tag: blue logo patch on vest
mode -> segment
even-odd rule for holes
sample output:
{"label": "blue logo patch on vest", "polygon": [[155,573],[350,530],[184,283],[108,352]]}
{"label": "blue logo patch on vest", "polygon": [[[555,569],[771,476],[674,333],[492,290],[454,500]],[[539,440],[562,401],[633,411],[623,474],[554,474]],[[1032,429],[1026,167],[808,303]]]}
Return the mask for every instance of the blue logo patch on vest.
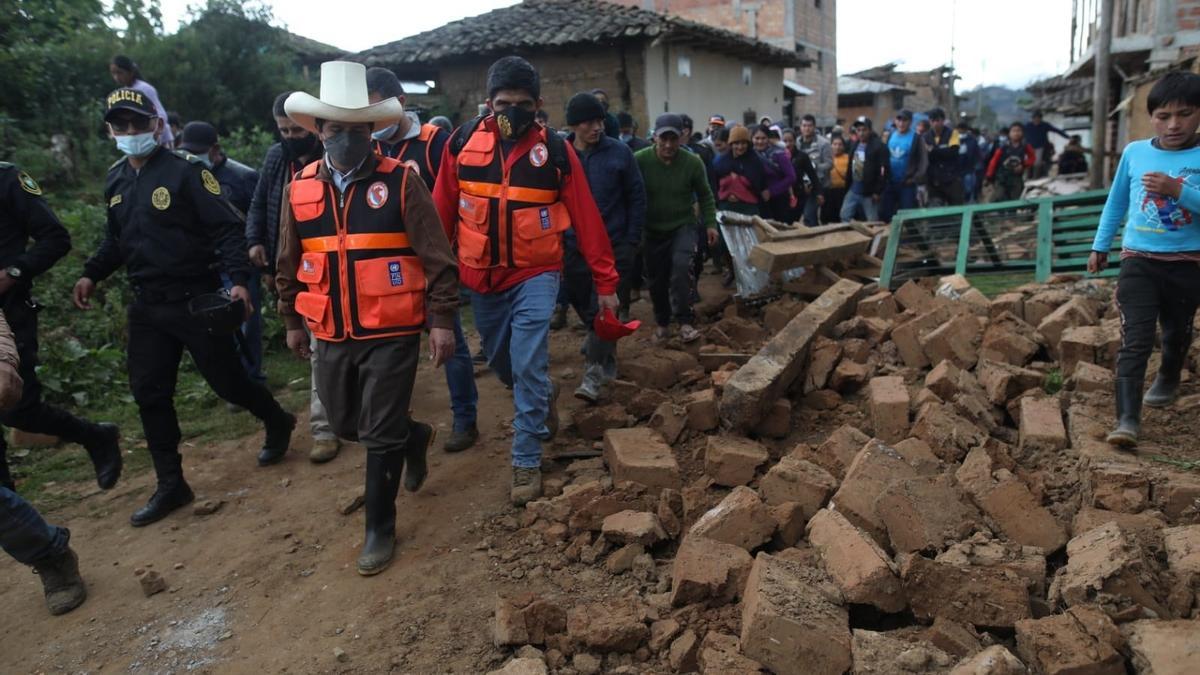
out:
{"label": "blue logo patch on vest", "polygon": [[551,225],[548,208],[543,207],[539,210],[540,224],[542,230],[545,231],[550,229]]}
{"label": "blue logo patch on vest", "polygon": [[403,285],[403,278],[401,270],[401,266],[398,261],[394,261],[388,263],[388,269],[390,277],[390,284],[394,287]]}

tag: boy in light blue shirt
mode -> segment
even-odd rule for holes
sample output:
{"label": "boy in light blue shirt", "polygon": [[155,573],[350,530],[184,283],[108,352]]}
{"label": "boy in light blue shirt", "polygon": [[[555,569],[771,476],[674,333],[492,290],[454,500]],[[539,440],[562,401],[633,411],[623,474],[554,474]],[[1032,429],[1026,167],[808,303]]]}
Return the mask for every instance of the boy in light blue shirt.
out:
{"label": "boy in light blue shirt", "polygon": [[[1137,447],[1142,406],[1166,407],[1178,398],[1181,374],[1192,339],[1193,319],[1200,301],[1200,145],[1195,134],[1200,126],[1200,75],[1174,71],[1157,82],[1148,95],[1147,104],[1156,136],[1152,139],[1132,142],[1124,150],[1104,208],[1088,262],[1088,272],[1097,273],[1107,265],[1112,239],[1123,220],[1125,224],[1116,294],[1121,317],[1122,343],[1118,354],[1115,390],[1117,428],[1107,436],[1108,442],[1124,449]],[[1157,376],[1143,398],[1142,392],[1147,364],[1153,348],[1157,324],[1162,326],[1162,360]]]}

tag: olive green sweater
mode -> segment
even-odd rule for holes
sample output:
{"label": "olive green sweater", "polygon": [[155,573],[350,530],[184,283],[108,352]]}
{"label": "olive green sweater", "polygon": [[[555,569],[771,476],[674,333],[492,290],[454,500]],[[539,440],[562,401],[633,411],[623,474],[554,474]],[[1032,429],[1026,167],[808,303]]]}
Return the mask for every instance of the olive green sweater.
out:
{"label": "olive green sweater", "polygon": [[644,231],[648,236],[660,238],[672,233],[682,226],[696,224],[694,205],[699,202],[701,219],[705,227],[716,229],[715,204],[703,161],[690,151],[680,148],[675,158],[668,165],[658,158],[654,145],[635,152],[635,159],[641,171],[646,188],[647,208]]}

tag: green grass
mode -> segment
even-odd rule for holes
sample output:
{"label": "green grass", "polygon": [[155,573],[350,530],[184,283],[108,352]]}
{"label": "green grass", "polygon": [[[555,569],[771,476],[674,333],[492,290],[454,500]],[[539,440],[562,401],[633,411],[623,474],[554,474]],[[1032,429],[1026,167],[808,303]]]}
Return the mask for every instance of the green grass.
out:
{"label": "green grass", "polygon": [[1056,394],[1062,390],[1064,382],[1062,372],[1058,369],[1053,369],[1047,373],[1043,388],[1046,393],[1050,395]]}
{"label": "green grass", "polygon": [[[75,490],[65,489],[70,483],[94,481],[94,472],[89,459],[81,447],[70,443],[53,448],[29,449],[27,455],[22,448],[10,447],[9,460],[22,494],[41,510],[53,510],[77,501]],[[225,403],[214,394],[186,358],[181,370],[175,401],[184,441],[217,442],[239,438],[256,432],[261,424],[247,412],[234,413],[227,410]],[[71,408],[74,412],[92,420],[116,422],[121,428],[125,465],[123,476],[133,476],[150,470],[150,460],[137,411],[131,396],[111,397],[112,403],[92,408]],[[279,347],[270,350],[264,356],[269,386],[285,409],[296,411],[308,404],[308,363]]]}
{"label": "green grass", "polygon": [[1033,282],[1035,279],[1033,274],[1028,272],[1011,272],[1007,273],[985,274],[968,275],[968,279],[972,286],[988,297],[991,298],[1024,284]]}

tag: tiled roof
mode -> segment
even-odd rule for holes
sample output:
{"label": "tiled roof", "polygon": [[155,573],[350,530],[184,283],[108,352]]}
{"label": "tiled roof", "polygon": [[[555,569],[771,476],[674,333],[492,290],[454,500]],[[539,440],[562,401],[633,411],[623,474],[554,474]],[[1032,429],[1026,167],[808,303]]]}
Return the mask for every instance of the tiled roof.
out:
{"label": "tiled roof", "polygon": [[1021,105],[1028,110],[1040,110],[1071,115],[1090,114],[1094,90],[1093,77],[1071,77],[1055,76],[1032,83],[1026,87],[1033,95],[1033,101]]}
{"label": "tiled roof", "polygon": [[843,75],[838,77],[838,95],[875,94],[897,91],[909,93],[914,93],[913,91],[901,86],[885,82],[874,81],[853,76]]}
{"label": "tiled roof", "polygon": [[522,3],[450,23],[430,31],[366,50],[350,57],[371,66],[432,65],[461,58],[500,55],[506,53],[568,48],[575,45],[615,43],[633,40],[657,40],[674,44],[683,43],[755,62],[791,66],[806,66],[809,61],[800,53],[787,50],[729,31],[637,8],[596,0],[526,0]]}

